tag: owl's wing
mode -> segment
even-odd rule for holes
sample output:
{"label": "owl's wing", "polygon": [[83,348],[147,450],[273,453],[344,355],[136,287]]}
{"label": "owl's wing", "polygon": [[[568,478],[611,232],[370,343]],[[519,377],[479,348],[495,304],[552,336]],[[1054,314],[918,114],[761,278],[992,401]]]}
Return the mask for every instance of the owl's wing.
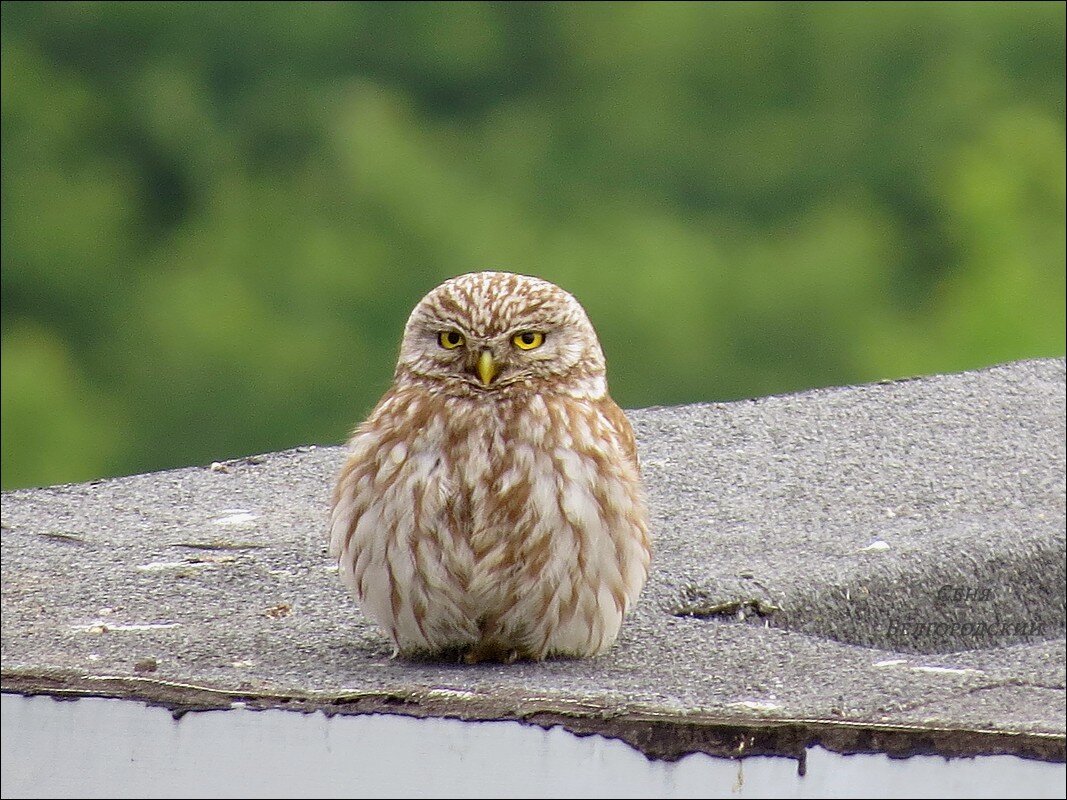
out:
{"label": "owl's wing", "polygon": [[604,397],[599,404],[599,409],[616,433],[623,455],[640,475],[640,467],[635,437],[631,423],[622,410],[610,397]]}

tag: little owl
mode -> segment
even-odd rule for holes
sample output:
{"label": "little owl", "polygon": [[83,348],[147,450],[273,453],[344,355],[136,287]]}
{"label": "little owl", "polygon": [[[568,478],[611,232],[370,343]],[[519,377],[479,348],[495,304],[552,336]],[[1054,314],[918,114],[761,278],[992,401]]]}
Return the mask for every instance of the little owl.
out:
{"label": "little owl", "polygon": [[424,296],[407,322],[392,386],[349,441],[349,453],[333,494],[330,553],[338,558],[341,575],[363,610],[392,640],[395,655],[462,654],[467,661],[590,657],[607,651],[646,581],[650,558],[647,516],[632,427],[607,392],[604,357],[593,327],[576,298],[547,281],[503,272],[480,272],[451,279]]}

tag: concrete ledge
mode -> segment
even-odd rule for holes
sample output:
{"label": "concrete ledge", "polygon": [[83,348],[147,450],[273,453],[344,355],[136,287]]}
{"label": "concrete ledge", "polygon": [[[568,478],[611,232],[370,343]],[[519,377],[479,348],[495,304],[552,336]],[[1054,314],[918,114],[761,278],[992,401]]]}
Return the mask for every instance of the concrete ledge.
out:
{"label": "concrete ledge", "polygon": [[653,757],[674,758],[695,751],[731,757],[770,754],[799,758],[815,743],[839,753],[976,755],[1006,753],[1054,762],[1065,759],[1065,371],[1063,359],[1013,363],[977,372],[731,403],[632,411],[651,497],[656,548],[651,582],[613,652],[593,661],[481,666],[390,661],[385,640],[359,616],[326,556],[327,497],[344,452],[336,447],[307,447],[213,466],[3,494],[2,690],[8,693],[135,698],[182,711],[233,706],[516,720],[621,738]]}

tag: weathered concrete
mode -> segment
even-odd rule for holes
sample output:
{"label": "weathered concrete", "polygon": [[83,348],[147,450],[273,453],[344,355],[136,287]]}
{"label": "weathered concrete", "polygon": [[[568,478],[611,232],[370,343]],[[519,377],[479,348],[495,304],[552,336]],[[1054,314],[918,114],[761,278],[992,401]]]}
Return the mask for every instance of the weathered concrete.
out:
{"label": "weathered concrete", "polygon": [[697,750],[722,755],[779,754],[799,757],[816,741],[837,752],[1008,754],[1064,761],[1065,694],[1065,368],[1060,359],[1010,364],[978,372],[748,401],[632,411],[651,497],[656,547],[652,580],[613,653],[593,661],[479,666],[391,661],[385,640],[355,611],[326,555],[327,495],[344,453],[337,447],[309,447],[208,467],[3,494],[2,689],[11,692],[135,697],[181,709],[226,707],[234,701],[265,707],[523,720],[623,738],[653,756],[670,757]]}

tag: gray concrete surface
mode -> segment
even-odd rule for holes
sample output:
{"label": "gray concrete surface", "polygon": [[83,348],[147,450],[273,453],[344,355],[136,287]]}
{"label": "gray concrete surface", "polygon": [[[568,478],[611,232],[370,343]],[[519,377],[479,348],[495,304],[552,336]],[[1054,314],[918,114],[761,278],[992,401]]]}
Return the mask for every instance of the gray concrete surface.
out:
{"label": "gray concrete surface", "polygon": [[7,693],[127,697],[182,710],[244,706],[358,713],[373,711],[479,719],[512,719],[622,738],[651,756],[669,758],[695,751],[732,756],[775,754],[802,757],[815,742],[837,752],[962,755],[1008,753],[1051,761],[1065,760],[1065,369],[1063,359],[1013,363],[976,372],[727,403],[632,411],[650,494],[656,547],[652,579],[613,652],[599,659],[502,666],[395,662],[383,637],[361,618],[326,555],[327,494],[344,454],[339,447],[310,447],[201,467],[2,495],[2,689]]}

